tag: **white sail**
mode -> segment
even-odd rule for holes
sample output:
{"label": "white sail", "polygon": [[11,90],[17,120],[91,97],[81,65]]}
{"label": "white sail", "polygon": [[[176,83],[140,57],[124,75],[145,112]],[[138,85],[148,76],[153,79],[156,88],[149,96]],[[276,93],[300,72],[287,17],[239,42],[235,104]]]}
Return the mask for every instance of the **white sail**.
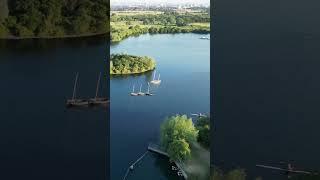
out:
{"label": "white sail", "polygon": [[155,80],[156,70],[154,73],[153,80]]}

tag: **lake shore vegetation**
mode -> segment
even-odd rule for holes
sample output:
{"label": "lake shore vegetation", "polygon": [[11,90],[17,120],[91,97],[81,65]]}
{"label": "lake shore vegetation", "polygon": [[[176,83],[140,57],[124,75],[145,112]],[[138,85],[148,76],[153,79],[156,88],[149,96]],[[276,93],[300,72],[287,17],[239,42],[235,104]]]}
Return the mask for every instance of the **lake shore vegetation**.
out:
{"label": "lake shore vegetation", "polygon": [[210,16],[209,12],[205,11],[195,12],[182,12],[184,13],[174,11],[152,12],[147,11],[144,13],[140,11],[136,12],[135,11],[125,12],[111,12],[110,24],[111,26],[111,42],[119,42],[124,39],[129,37],[147,33],[154,34],[182,33],[198,33],[205,34],[210,33]]}
{"label": "lake shore vegetation", "polygon": [[156,66],[156,63],[154,59],[150,57],[146,56],[139,56],[124,54],[111,54],[110,59],[110,74],[113,75],[117,75],[134,74],[143,73],[149,71],[154,70]]}

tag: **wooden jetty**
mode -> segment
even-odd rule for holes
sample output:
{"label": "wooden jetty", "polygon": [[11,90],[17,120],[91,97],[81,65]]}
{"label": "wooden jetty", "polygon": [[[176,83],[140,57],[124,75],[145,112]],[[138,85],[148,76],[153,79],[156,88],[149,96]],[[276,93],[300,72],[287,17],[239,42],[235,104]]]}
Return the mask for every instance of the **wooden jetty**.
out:
{"label": "wooden jetty", "polygon": [[148,149],[149,151],[157,153],[163,155],[167,157],[169,157],[168,153],[164,152],[166,151],[161,150],[160,146],[156,144],[150,143],[149,142]]}
{"label": "wooden jetty", "polygon": [[106,104],[110,102],[108,99],[109,98],[98,97],[99,88],[100,84],[101,76],[101,72],[100,72],[97,83],[96,89],[96,93],[94,98],[89,99],[89,105],[102,105]]}
{"label": "wooden jetty", "polygon": [[[161,155],[165,155],[163,156],[169,157],[168,153],[163,150],[162,149],[159,145],[151,143],[149,143],[148,148],[149,151],[160,154]],[[183,170],[182,165],[180,162],[176,161],[174,161],[174,163],[178,168],[180,173],[181,173],[185,180],[189,179],[188,178],[188,177],[185,171]]]}
{"label": "wooden jetty", "polygon": [[74,86],[72,99],[68,99],[66,103],[67,108],[68,107],[72,107],[87,106],[88,104],[88,100],[84,99],[76,99],[76,90],[77,84],[79,73],[77,73],[76,76]]}

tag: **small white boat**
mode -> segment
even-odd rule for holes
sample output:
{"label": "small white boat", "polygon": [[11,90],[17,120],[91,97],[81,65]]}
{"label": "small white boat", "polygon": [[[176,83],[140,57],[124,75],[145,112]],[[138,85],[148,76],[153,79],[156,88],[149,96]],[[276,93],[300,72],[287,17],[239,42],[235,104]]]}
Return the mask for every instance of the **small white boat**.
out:
{"label": "small white boat", "polygon": [[200,37],[200,39],[209,40],[211,39],[208,37],[202,36],[204,37]]}
{"label": "small white boat", "polygon": [[137,94],[137,95],[142,96],[144,96],[146,94],[142,92],[142,83],[140,86],[140,90]]}
{"label": "small white boat", "polygon": [[148,89],[146,93],[144,94],[148,96],[153,96],[154,94],[150,92],[150,83],[148,83]]}
{"label": "small white boat", "polygon": [[158,79],[155,79],[156,72],[155,70],[154,76],[152,81],[150,81],[150,83],[155,84],[160,84],[161,82],[160,78],[160,74],[159,72]]}
{"label": "small white boat", "polygon": [[200,118],[201,117],[208,117],[204,114],[200,113],[191,113],[192,116],[196,116]]}
{"label": "small white boat", "polygon": [[135,89],[134,88],[135,86],[133,84],[133,89],[131,93],[129,94],[132,96],[137,96],[138,94],[134,92]]}

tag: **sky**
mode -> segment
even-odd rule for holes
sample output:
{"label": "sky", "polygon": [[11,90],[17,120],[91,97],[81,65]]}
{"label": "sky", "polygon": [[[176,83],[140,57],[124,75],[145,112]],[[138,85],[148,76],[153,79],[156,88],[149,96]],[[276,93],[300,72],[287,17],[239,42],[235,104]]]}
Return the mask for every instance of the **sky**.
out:
{"label": "sky", "polygon": [[183,4],[188,3],[205,4],[210,4],[210,0],[110,0],[112,6],[113,5],[120,5],[118,4],[126,5],[130,5],[134,4],[147,2],[151,5],[154,4],[158,4],[162,3],[167,4],[176,4],[180,3]]}

